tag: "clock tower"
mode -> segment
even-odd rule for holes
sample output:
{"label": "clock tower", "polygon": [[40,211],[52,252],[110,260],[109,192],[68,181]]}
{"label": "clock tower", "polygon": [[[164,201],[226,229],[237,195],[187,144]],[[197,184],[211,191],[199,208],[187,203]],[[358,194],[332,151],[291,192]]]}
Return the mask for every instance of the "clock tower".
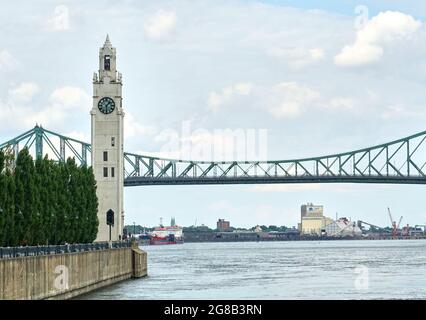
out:
{"label": "clock tower", "polygon": [[122,239],[124,223],[123,196],[124,176],[123,133],[123,120],[124,114],[122,104],[122,76],[116,69],[116,50],[112,45],[108,36],[99,53],[99,71],[93,75],[93,107],[91,111],[91,143],[92,147],[91,156],[91,161],[97,185],[98,211],[99,226],[96,241],[116,241]]}

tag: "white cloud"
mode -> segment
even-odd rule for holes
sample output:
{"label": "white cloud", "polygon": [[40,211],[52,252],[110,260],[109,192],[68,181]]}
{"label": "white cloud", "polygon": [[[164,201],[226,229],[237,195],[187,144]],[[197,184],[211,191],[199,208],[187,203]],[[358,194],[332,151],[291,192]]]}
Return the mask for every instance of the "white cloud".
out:
{"label": "white cloud", "polygon": [[354,107],[354,102],[351,98],[343,97],[335,97],[330,100],[329,104],[328,104],[325,106],[331,108],[346,109],[350,109]]}
{"label": "white cloud", "polygon": [[212,92],[208,99],[208,104],[212,111],[216,111],[223,105],[232,103],[235,98],[239,96],[246,96],[250,94],[252,89],[253,85],[249,83],[238,83],[231,86],[226,87],[219,92]]}
{"label": "white cloud", "polygon": [[144,31],[147,37],[151,39],[158,40],[163,39],[167,37],[172,33],[176,26],[177,18],[176,13],[171,11],[158,10],[154,15],[149,18],[147,22],[144,26]]}
{"label": "white cloud", "polygon": [[151,136],[156,134],[158,129],[154,126],[146,126],[141,123],[140,120],[135,118],[131,113],[127,111],[124,118],[124,138],[127,139],[131,139],[140,140],[147,136]]}
{"label": "white cloud", "polygon": [[395,104],[387,106],[381,114],[381,118],[385,120],[393,120],[391,119],[398,120],[404,118],[410,117],[413,118],[421,118],[426,116],[426,112],[423,107],[424,106],[417,107],[419,106],[412,106],[411,108],[403,105],[398,104]]}
{"label": "white cloud", "polygon": [[9,71],[14,71],[19,65],[19,63],[17,59],[6,50],[2,50],[1,52],[0,50],[0,71],[11,72]]}
{"label": "white cloud", "polygon": [[181,134],[171,129],[164,130],[157,135],[155,139],[158,143],[163,143],[160,152],[155,153],[156,156],[179,159],[211,161],[230,161],[234,160],[245,161],[253,159],[266,159],[267,145],[266,132],[258,131],[253,129],[249,130],[237,129],[233,130],[229,129],[218,129],[211,131],[204,129],[198,128],[193,130],[186,130],[185,128]]}
{"label": "white cloud", "polygon": [[88,114],[88,110],[90,110],[91,102],[90,96],[81,88],[68,86],[54,90],[50,96],[50,104],[41,108],[37,111],[33,112],[28,115],[28,120],[34,123],[36,122],[46,127],[58,127],[58,125],[64,124],[75,117],[81,118],[81,114]]}
{"label": "white cloud", "polygon": [[35,83],[27,82],[28,83],[23,83],[9,91],[9,102],[13,104],[26,103],[30,101],[40,90],[39,86]]}
{"label": "white cloud", "polygon": [[85,110],[87,115],[91,104],[90,96],[81,88],[73,87],[65,87],[54,90],[50,96],[50,103],[46,105],[42,106],[35,102],[35,96],[40,90],[39,86],[35,83],[28,82],[17,85],[10,90],[7,97],[4,101],[0,101],[0,107],[2,111],[0,114],[0,120],[3,124],[1,129],[6,130],[11,128],[16,129],[27,130],[36,124],[40,124],[51,129],[63,129],[65,124],[69,124],[77,118],[81,119],[81,116]]}
{"label": "white cloud", "polygon": [[215,212],[218,212],[222,214],[231,215],[235,215],[239,214],[241,210],[233,205],[227,201],[225,201],[221,200],[221,201],[214,202],[207,205],[207,210]]}
{"label": "white cloud", "polygon": [[51,101],[55,104],[59,104],[67,108],[71,107],[73,108],[77,106],[81,109],[88,110],[91,105],[91,99],[89,95],[82,89],[77,87],[68,86],[60,88],[53,91],[50,97]]}
{"label": "white cloud", "polygon": [[70,29],[70,16],[69,9],[67,6],[63,5],[58,5],[60,6],[55,7],[54,11],[52,15],[47,21],[46,25],[49,30],[54,31],[66,31]]}
{"label": "white cloud", "polygon": [[213,92],[209,95],[208,102],[210,109],[216,112],[221,108],[234,105],[243,105],[239,99],[247,96],[244,105],[265,110],[276,118],[294,118],[300,115],[309,104],[314,102],[319,99],[320,95],[318,92],[306,86],[301,85],[295,82],[284,82],[268,87],[261,86],[248,83],[238,83],[234,85],[226,87],[221,92]]}
{"label": "white cloud", "polygon": [[319,48],[314,48],[309,50],[310,55],[313,60],[320,60],[324,58],[325,57],[325,53],[323,49]]}
{"label": "white cloud", "polygon": [[300,47],[284,48],[274,47],[268,50],[268,54],[273,57],[280,59],[286,62],[288,66],[294,69],[299,69],[308,66],[325,58],[325,53],[324,49],[320,48],[305,49],[305,48]]}
{"label": "white cloud", "polygon": [[365,65],[379,61],[384,54],[384,46],[398,43],[401,40],[407,40],[422,26],[422,22],[415,20],[412,16],[399,12],[388,11],[380,13],[365,24],[365,26],[357,32],[356,39],[354,44],[345,46],[339,54],[335,56],[335,63],[340,66],[360,66]]}
{"label": "white cloud", "polygon": [[309,88],[305,86],[300,85],[294,82],[284,82],[275,86],[272,91],[276,96],[276,103],[266,106],[268,110],[274,117],[279,118],[293,118],[299,115],[303,112],[303,109],[320,97],[320,94],[316,91]]}
{"label": "white cloud", "polygon": [[91,143],[91,138],[89,134],[84,132],[78,131],[71,131],[69,132],[63,133],[64,136],[72,138],[83,142],[90,143]]}

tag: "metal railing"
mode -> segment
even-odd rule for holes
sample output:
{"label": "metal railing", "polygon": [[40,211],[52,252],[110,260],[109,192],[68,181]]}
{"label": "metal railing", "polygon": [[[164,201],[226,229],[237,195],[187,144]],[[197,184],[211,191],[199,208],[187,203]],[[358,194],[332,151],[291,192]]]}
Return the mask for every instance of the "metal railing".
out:
{"label": "metal railing", "polygon": [[117,242],[100,242],[85,244],[73,244],[59,245],[37,246],[13,247],[0,247],[0,259],[6,258],[25,257],[29,256],[50,255],[67,253],[71,253],[92,251],[112,249],[126,248],[131,247],[131,241],[119,241]]}

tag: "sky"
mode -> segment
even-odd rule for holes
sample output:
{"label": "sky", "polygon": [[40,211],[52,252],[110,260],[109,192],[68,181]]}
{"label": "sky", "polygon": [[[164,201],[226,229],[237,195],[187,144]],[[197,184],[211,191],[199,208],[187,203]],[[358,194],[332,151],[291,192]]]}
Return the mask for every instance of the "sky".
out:
{"label": "sky", "polygon": [[[0,1],[0,142],[5,141],[39,124],[52,131],[90,142],[90,116],[93,74],[98,68],[98,52],[108,33],[118,55],[117,68],[123,75],[123,91],[125,115],[125,150],[134,153],[206,160],[212,155],[191,152],[183,145],[186,140],[194,148],[223,143],[225,151],[216,157],[230,157],[234,155],[222,130],[241,130],[246,133],[267,132],[262,155],[271,160],[325,155],[376,145],[425,130],[426,72],[426,5],[419,1],[396,0],[392,1],[281,1],[277,0],[121,1]],[[279,225],[298,226],[301,204],[308,202],[324,205],[325,216],[343,216],[385,226],[390,224],[386,209],[390,207],[395,220],[402,215],[403,223],[422,224],[426,222],[426,209],[422,202],[425,186],[352,184],[306,184],[302,185],[165,186],[125,188],[125,224],[157,225],[161,216],[166,223],[173,215],[179,225],[203,224],[214,227],[218,217],[230,220],[232,226]],[[171,146],[170,140],[175,139],[179,144]],[[188,136],[183,130],[190,126]]]}

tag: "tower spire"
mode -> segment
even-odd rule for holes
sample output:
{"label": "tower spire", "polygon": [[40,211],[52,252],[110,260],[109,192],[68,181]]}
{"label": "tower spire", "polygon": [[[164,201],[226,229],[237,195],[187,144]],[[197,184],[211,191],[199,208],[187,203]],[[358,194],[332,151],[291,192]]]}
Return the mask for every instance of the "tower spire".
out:
{"label": "tower spire", "polygon": [[107,34],[106,39],[104,46],[105,47],[112,47],[112,45],[110,41],[109,34]]}

